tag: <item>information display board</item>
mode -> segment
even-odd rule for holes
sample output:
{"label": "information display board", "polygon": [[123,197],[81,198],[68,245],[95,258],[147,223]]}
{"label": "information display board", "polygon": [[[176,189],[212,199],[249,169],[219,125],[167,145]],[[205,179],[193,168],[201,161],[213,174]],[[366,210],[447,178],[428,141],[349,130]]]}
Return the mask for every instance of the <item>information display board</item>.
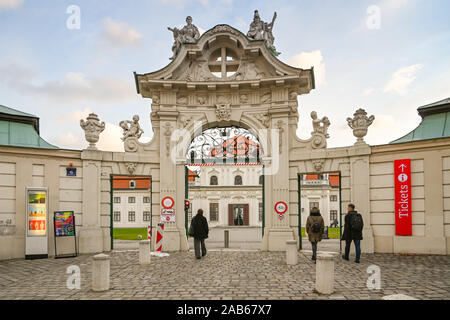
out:
{"label": "information display board", "polygon": [[[54,214],[54,224],[55,238],[54,236],[55,244],[55,258],[68,257],[73,257],[77,255],[76,233],[75,230],[75,217],[73,211],[55,211]],[[75,250],[73,254],[58,255],[57,246],[57,237],[74,237],[74,244]]]}
{"label": "information display board", "polygon": [[55,230],[55,236],[58,237],[75,236],[75,227],[74,212],[72,211],[56,211],[58,212],[54,212]]}
{"label": "information display board", "polygon": [[409,159],[394,160],[395,194],[395,235],[402,236],[412,236],[412,211],[411,207],[412,203],[411,196],[411,160]]}
{"label": "information display board", "polygon": [[47,188],[26,188],[26,259],[47,258],[48,256],[48,192]]}

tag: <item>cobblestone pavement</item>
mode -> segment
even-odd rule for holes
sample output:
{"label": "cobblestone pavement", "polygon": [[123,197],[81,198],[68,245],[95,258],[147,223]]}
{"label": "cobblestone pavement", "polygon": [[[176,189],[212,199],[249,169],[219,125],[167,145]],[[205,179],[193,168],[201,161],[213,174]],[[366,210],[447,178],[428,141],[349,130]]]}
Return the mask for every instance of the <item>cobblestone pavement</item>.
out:
{"label": "cobblestone pavement", "polygon": [[[91,271],[92,255],[82,255],[76,258],[58,259],[0,261],[0,299],[195,299],[378,299],[390,294],[404,294],[420,299],[450,299],[450,256],[403,256],[388,254],[364,254],[360,264],[336,258],[335,291],[332,295],[321,295],[314,292],[315,274],[315,266],[305,254],[299,252],[299,264],[294,266],[286,266],[284,252],[236,251],[212,251],[204,258],[200,260],[194,259],[193,251],[172,253],[167,257],[152,256],[151,265],[144,266],[138,265],[138,251],[132,251],[115,251],[111,252],[111,290],[102,293],[92,292],[91,287]],[[81,270],[81,290],[69,290],[66,286],[67,277],[66,270],[69,265],[78,265]],[[381,268],[381,290],[369,290],[365,285],[368,278],[367,267],[373,263]]]}

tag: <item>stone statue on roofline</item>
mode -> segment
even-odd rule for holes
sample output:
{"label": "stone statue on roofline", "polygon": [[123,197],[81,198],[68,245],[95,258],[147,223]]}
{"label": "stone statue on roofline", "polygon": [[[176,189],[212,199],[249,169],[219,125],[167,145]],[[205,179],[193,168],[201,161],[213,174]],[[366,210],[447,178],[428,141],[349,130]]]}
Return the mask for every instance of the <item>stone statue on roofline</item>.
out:
{"label": "stone statue on roofline", "polygon": [[261,20],[258,10],[254,10],[254,17],[253,21],[250,25],[250,28],[247,34],[247,37],[254,40],[265,40],[267,47],[271,51],[273,55],[278,56],[281,52],[277,52],[274,43],[274,37],[272,32],[275,21],[277,17],[277,13],[275,12],[271,23],[268,23]]}
{"label": "stone statue on roofline", "polygon": [[128,120],[121,121],[119,125],[122,129],[123,131],[123,135],[122,140],[124,141],[129,138],[133,137],[139,139],[144,132],[140,126],[139,123],[139,116],[135,114],[132,121]]}
{"label": "stone statue on roofline", "polygon": [[193,20],[191,16],[187,16],[186,21],[187,25],[181,29],[168,27],[168,30],[173,31],[174,43],[172,47],[173,55],[170,59],[173,60],[176,56],[182,43],[195,43],[200,37],[200,33],[198,29],[192,22]]}

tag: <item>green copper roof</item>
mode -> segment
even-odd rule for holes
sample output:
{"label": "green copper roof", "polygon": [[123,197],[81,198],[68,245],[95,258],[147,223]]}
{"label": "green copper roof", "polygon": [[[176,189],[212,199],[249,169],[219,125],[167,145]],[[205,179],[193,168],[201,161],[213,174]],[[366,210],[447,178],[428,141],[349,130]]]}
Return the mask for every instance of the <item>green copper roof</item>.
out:
{"label": "green copper roof", "polygon": [[24,117],[39,118],[35,116],[18,110],[14,109],[1,105],[0,106],[0,113],[11,115],[22,116]]}
{"label": "green copper roof", "polygon": [[406,135],[389,143],[393,144],[423,140],[441,138],[450,137],[450,98],[448,98],[443,100],[417,108],[419,113],[423,119],[422,120],[418,127]]}
{"label": "green copper roof", "polygon": [[59,148],[47,142],[39,136],[39,118],[33,115],[0,105],[0,145],[7,146],[50,149],[59,149]]}

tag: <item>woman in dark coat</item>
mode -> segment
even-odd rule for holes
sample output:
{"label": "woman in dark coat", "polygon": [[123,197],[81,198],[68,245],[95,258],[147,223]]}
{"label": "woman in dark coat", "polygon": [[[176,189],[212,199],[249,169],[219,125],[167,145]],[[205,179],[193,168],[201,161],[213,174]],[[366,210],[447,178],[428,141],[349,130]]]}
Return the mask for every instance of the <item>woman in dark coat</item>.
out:
{"label": "woman in dark coat", "polygon": [[[317,243],[321,241],[322,240],[322,236],[324,232],[324,222],[323,217],[322,217],[318,208],[315,207],[311,209],[310,215],[307,220],[306,225],[306,231],[308,234],[309,241],[311,242],[313,254],[312,259],[314,262],[316,259],[317,247]],[[320,231],[318,232],[313,232],[312,227],[315,222],[319,224],[320,226]]]}
{"label": "woman in dark coat", "polygon": [[[196,216],[191,221],[190,235],[194,237],[194,248],[196,259],[200,259],[205,256],[207,252],[205,244],[205,239],[208,238],[209,229],[208,225],[207,220],[203,215],[203,210],[199,209]],[[200,246],[201,248],[201,257],[200,254]]]}

